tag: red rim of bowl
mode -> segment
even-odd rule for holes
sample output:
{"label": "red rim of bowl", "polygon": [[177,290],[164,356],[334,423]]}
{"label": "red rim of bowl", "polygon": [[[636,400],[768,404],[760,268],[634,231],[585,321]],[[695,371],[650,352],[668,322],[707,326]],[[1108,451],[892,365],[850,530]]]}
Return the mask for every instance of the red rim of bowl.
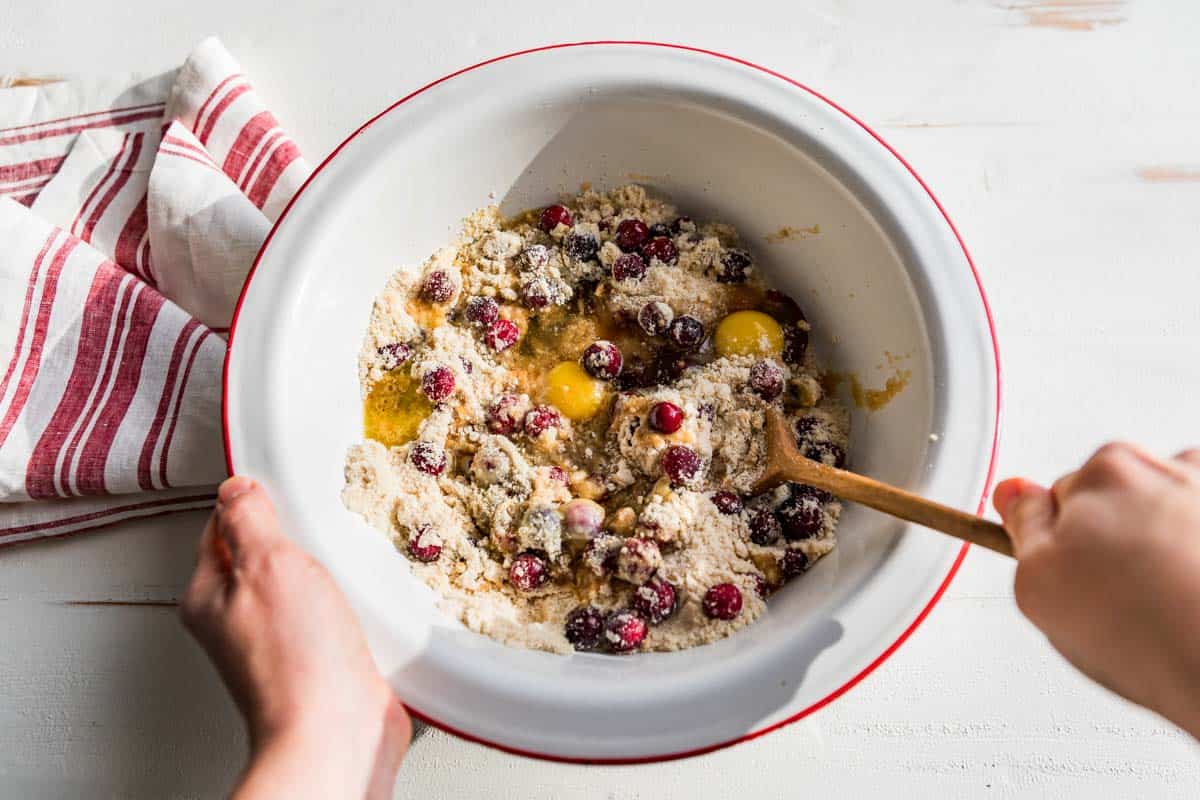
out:
{"label": "red rim of bowl", "polygon": [[[665,48],[712,56],[750,68],[784,81],[829,105],[854,122],[886,149],[903,165],[929,196],[953,233],[967,260],[979,291],[991,338],[996,374],[996,411],[988,469],[977,513],[983,513],[994,476],[998,450],[1002,400],[999,349],[993,315],[977,268],[960,234],[939,200],[913,167],[877,133],[857,117],[819,92],[779,72],[744,59],[711,50],[686,45],[649,41],[599,40],[551,44],[517,51],[488,59],[450,73],[423,86],[397,101],[369,119],[346,138],[321,162],[288,203],[266,237],[248,273],[233,314],[222,378],[222,424],[226,463],[230,474],[236,474],[231,453],[228,422],[229,410],[228,376],[230,360],[241,309],[253,277],[273,237],[293,205],[310,183],[344,147],[380,118],[405,102],[446,81],[484,66],[524,55],[566,48],[611,45],[632,45]],[[406,704],[407,711],[419,720],[463,739],[512,754],[549,761],[584,764],[617,765],[653,763],[697,756],[758,738],[795,722],[826,706],[858,684],[892,655],[924,621],[946,591],[964,560],[970,545],[964,543],[942,582],[918,615],[881,654],[839,688],[784,720],[727,741],[681,752],[626,758],[593,758],[562,756],[528,751],[487,740],[447,725]]]}

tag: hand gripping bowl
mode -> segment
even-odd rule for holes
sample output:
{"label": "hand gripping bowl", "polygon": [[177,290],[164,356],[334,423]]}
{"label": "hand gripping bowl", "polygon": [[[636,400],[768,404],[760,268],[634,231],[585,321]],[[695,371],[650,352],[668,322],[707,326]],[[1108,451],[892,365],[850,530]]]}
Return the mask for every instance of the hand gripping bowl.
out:
{"label": "hand gripping bowl", "polygon": [[[590,43],[541,48],[495,59],[450,75],[397,102],[350,136],[304,186],[264,244],[239,304],[226,367],[225,432],[229,469],[258,478],[272,495],[290,535],[328,567],[359,613],[379,665],[417,716],[465,737],[525,755],[588,762],[637,762],[692,755],[763,734],[831,702],[882,662],[927,615],[965,555],[965,546],[857,507],[846,509],[836,551],[774,597],[761,621],[718,643],[674,653],[558,656],[504,646],[468,630],[437,611],[432,591],[411,576],[404,556],[339,502],[344,453],[362,435],[356,359],[373,298],[399,264],[418,264],[455,234],[463,216],[495,199],[506,213],[540,205],[589,181],[601,188],[638,180],[695,216],[731,222],[755,250],[776,284],[800,300],[818,335],[815,345],[829,361],[877,386],[888,376],[876,366],[892,353],[912,375],[907,388],[879,412],[855,411],[851,463],[855,469],[959,507],[975,509],[988,489],[999,413],[999,366],[985,298],[964,247],[936,200],[901,158],[862,124],[828,100],[783,76],[729,57],[682,47],[643,43]],[[774,245],[764,238],[784,226],[816,226],[820,234]]]}

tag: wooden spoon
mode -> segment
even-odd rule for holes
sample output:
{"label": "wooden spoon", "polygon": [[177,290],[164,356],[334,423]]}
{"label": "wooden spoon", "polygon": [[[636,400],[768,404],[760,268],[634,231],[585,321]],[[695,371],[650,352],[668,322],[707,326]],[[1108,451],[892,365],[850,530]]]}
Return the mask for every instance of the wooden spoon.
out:
{"label": "wooden spoon", "polygon": [[789,424],[778,411],[771,409],[767,415],[767,460],[763,474],[755,486],[756,492],[770,489],[788,481],[806,484],[830,492],[842,499],[853,501],[893,516],[937,530],[954,537],[1011,557],[1013,553],[1011,540],[1002,526],[979,517],[932,501],[882,482],[806,458],[798,450]]}

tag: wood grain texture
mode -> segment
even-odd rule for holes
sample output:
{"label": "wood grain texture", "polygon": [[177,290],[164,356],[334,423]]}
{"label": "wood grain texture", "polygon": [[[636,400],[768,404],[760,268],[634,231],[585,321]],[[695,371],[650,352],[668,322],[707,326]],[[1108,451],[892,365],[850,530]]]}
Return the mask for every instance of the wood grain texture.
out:
{"label": "wood grain texture", "polygon": [[[1185,0],[1130,0],[1119,9],[1120,22],[1082,30],[1031,24],[1014,2],[819,0],[805,4],[748,0],[718,15],[678,0],[601,14],[583,0],[487,4],[453,0],[432,4],[368,0],[352,8],[298,0],[282,18],[275,7],[216,0],[163,13],[151,0],[104,4],[10,3],[0,24],[0,71],[55,74],[171,68],[204,33],[221,35],[306,153],[315,160],[365,118],[419,84],[492,55],[547,42],[615,36],[680,41],[742,55],[808,82],[872,124],[919,170],[951,214],[979,266],[997,317],[1005,376],[1005,408],[999,474],[1050,480],[1108,438],[1132,439],[1165,454],[1200,440],[1192,399],[1200,390],[1195,344],[1200,321],[1198,181],[1142,179],[1142,167],[1196,164],[1199,5]],[[680,763],[608,769],[530,763],[430,732],[419,738],[402,772],[396,797],[657,800],[805,797],[1191,799],[1200,780],[1198,748],[1173,727],[1091,685],[1061,660],[1017,611],[1011,598],[1012,564],[986,553],[972,551],[946,597],[912,638],[870,678],[821,712],[783,731],[724,752]],[[175,601],[185,584],[203,515],[190,514],[72,540],[8,549],[0,560],[0,796],[162,798],[220,797],[242,764],[244,743],[239,722],[215,675],[177,624],[171,608],[64,605],[73,601]],[[147,25],[155,33],[131,43],[124,30]]]}

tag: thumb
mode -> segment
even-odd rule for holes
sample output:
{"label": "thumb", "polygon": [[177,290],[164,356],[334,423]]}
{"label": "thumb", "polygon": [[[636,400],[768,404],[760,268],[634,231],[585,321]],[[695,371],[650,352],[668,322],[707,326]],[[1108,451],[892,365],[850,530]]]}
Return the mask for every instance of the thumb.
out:
{"label": "thumb", "polygon": [[998,484],[993,495],[993,505],[1002,518],[1005,527],[1013,541],[1015,550],[1019,558],[1023,548],[1028,546],[1032,541],[1049,533],[1056,514],[1056,507],[1050,491],[1034,482],[1019,478],[1011,478]]}
{"label": "thumb", "polygon": [[218,500],[214,515],[217,531],[230,550],[234,562],[241,562],[251,552],[265,548],[283,538],[274,510],[263,488],[255,482],[243,476],[236,476],[226,480],[218,489]]}

